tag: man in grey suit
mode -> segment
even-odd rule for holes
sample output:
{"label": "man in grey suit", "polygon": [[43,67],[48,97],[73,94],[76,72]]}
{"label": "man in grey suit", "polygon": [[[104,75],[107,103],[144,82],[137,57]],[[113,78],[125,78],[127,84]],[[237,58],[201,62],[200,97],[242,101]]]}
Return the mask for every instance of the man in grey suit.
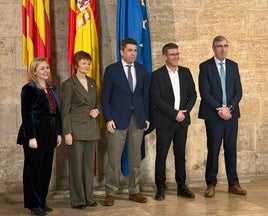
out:
{"label": "man in grey suit", "polygon": [[153,123],[156,129],[156,149],[155,172],[155,181],[157,188],[157,192],[155,196],[156,200],[161,201],[165,199],[166,179],[166,159],[171,142],[173,141],[173,145],[175,170],[175,177],[177,185],[177,195],[189,198],[194,198],[195,194],[186,187],[185,182],[186,178],[185,163],[185,151],[188,127],[190,124],[190,113],[196,101],[196,94],[195,85],[191,73],[189,69],[178,65],[179,63],[179,56],[178,45],[171,43],[167,43],[162,49],[162,54],[166,64],[152,73],[151,90],[151,95],[153,106]]}
{"label": "man in grey suit", "polygon": [[221,144],[223,140],[225,164],[229,187],[228,192],[239,195],[246,195],[247,191],[240,186],[236,168],[237,160],[236,154],[237,145],[238,119],[240,116],[239,103],[242,97],[242,87],[241,85],[238,64],[231,60],[226,58],[228,51],[228,40],[222,36],[218,36],[213,39],[212,48],[214,53],[213,57],[200,64],[199,83],[199,88],[201,100],[198,117],[205,120],[207,140],[207,157],[206,172],[205,176],[207,187],[205,191],[205,197],[214,197],[215,193],[215,187],[217,183],[218,165],[218,160]]}
{"label": "man in grey suit", "polygon": [[139,63],[135,62],[137,55],[137,43],[134,39],[126,38],[121,42],[120,51],[122,60],[106,67],[103,80],[102,89],[102,107],[107,129],[108,147],[108,161],[105,186],[106,196],[104,203],[107,206],[112,206],[114,203],[114,194],[119,188],[120,166],[121,156],[125,142],[127,141],[128,146],[129,168],[129,183],[128,187],[129,191],[129,200],[141,203],[147,203],[147,198],[143,196],[140,192],[138,181],[140,174],[141,152],[141,147],[144,130],[148,129],[150,124],[148,117],[148,87],[149,89],[148,76],[145,66]]}

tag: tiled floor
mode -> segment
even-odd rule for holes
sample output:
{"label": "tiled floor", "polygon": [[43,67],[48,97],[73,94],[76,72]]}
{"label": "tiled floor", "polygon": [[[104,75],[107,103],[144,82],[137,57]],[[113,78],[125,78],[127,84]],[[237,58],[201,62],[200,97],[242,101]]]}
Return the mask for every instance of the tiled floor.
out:
{"label": "tiled floor", "polygon": [[[191,199],[183,198],[176,196],[176,189],[171,189],[166,192],[166,199],[163,201],[154,201],[154,191],[143,192],[148,198],[148,203],[144,204],[135,203],[128,200],[128,193],[119,194],[117,195],[114,206],[110,207],[103,206],[104,192],[102,191],[98,191],[95,196],[95,200],[99,203],[97,207],[88,207],[83,210],[71,209],[67,191],[62,191],[52,192],[48,200],[48,205],[54,209],[53,212],[48,214],[52,216],[88,216],[92,215],[97,216],[129,216],[127,215],[136,216],[196,216],[210,215],[225,216],[268,216],[268,177],[255,177],[247,183],[242,184],[243,188],[247,189],[249,195],[245,196],[239,196],[227,193],[227,185],[218,185],[216,188],[216,194],[214,198],[204,198],[204,187],[197,187],[191,188],[196,194],[196,199]],[[0,195],[0,216],[23,216],[30,215],[30,211],[23,208],[22,197],[21,195],[8,194],[8,195]]]}

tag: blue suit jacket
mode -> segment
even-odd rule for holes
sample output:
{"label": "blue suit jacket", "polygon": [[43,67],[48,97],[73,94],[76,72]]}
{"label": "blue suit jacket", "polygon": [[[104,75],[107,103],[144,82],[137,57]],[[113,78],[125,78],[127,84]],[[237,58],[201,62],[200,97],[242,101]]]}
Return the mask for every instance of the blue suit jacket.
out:
{"label": "blue suit jacket", "polygon": [[136,73],[136,77],[137,81],[136,86],[134,92],[132,92],[129,86],[127,78],[124,71],[121,61],[112,64],[106,67],[103,79],[102,90],[102,106],[104,117],[106,122],[113,120],[115,123],[117,129],[121,130],[126,129],[129,125],[131,117],[133,113],[138,127],[143,129],[145,126],[145,121],[148,120],[148,97],[149,79],[145,66],[139,63],[135,62],[134,65]]}
{"label": "blue suit jacket", "polygon": [[[222,91],[220,78],[214,58],[212,58],[204,62],[199,65],[200,72],[199,73],[199,88],[201,99],[198,117],[205,120],[214,121],[219,119],[218,112],[215,108],[222,107]],[[232,114],[232,118],[239,118],[240,116],[239,105],[238,105],[242,97],[242,87],[241,85],[239,71],[237,63],[226,58],[226,87],[227,105],[231,105],[235,108]]]}

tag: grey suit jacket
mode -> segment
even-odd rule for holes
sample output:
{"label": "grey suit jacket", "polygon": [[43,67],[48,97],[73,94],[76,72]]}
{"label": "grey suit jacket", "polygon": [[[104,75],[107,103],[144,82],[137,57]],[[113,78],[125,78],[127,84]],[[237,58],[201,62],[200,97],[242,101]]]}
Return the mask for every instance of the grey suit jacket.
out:
{"label": "grey suit jacket", "polygon": [[95,81],[91,78],[87,77],[88,93],[78,79],[76,75],[74,75],[62,83],[62,114],[63,134],[65,135],[71,133],[74,140],[83,140],[87,141],[96,140],[100,139],[100,131],[99,127],[98,118],[95,119],[88,115],[91,109],[98,108],[101,112],[96,91],[96,85]]}

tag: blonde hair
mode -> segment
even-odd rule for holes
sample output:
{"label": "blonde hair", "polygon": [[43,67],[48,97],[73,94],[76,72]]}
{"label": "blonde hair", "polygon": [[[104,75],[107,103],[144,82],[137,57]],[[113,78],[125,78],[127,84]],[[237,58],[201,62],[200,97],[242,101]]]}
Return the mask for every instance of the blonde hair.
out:
{"label": "blonde hair", "polygon": [[[36,70],[40,63],[45,61],[46,62],[49,64],[48,60],[46,58],[40,57],[36,57],[38,58],[34,58],[31,62],[28,70],[29,77],[29,81],[31,81],[35,83],[38,88],[42,88],[41,87],[38,82],[36,76]],[[52,79],[51,77],[51,73],[49,73],[49,76],[47,80],[46,81],[46,86],[49,87],[51,86]]]}

